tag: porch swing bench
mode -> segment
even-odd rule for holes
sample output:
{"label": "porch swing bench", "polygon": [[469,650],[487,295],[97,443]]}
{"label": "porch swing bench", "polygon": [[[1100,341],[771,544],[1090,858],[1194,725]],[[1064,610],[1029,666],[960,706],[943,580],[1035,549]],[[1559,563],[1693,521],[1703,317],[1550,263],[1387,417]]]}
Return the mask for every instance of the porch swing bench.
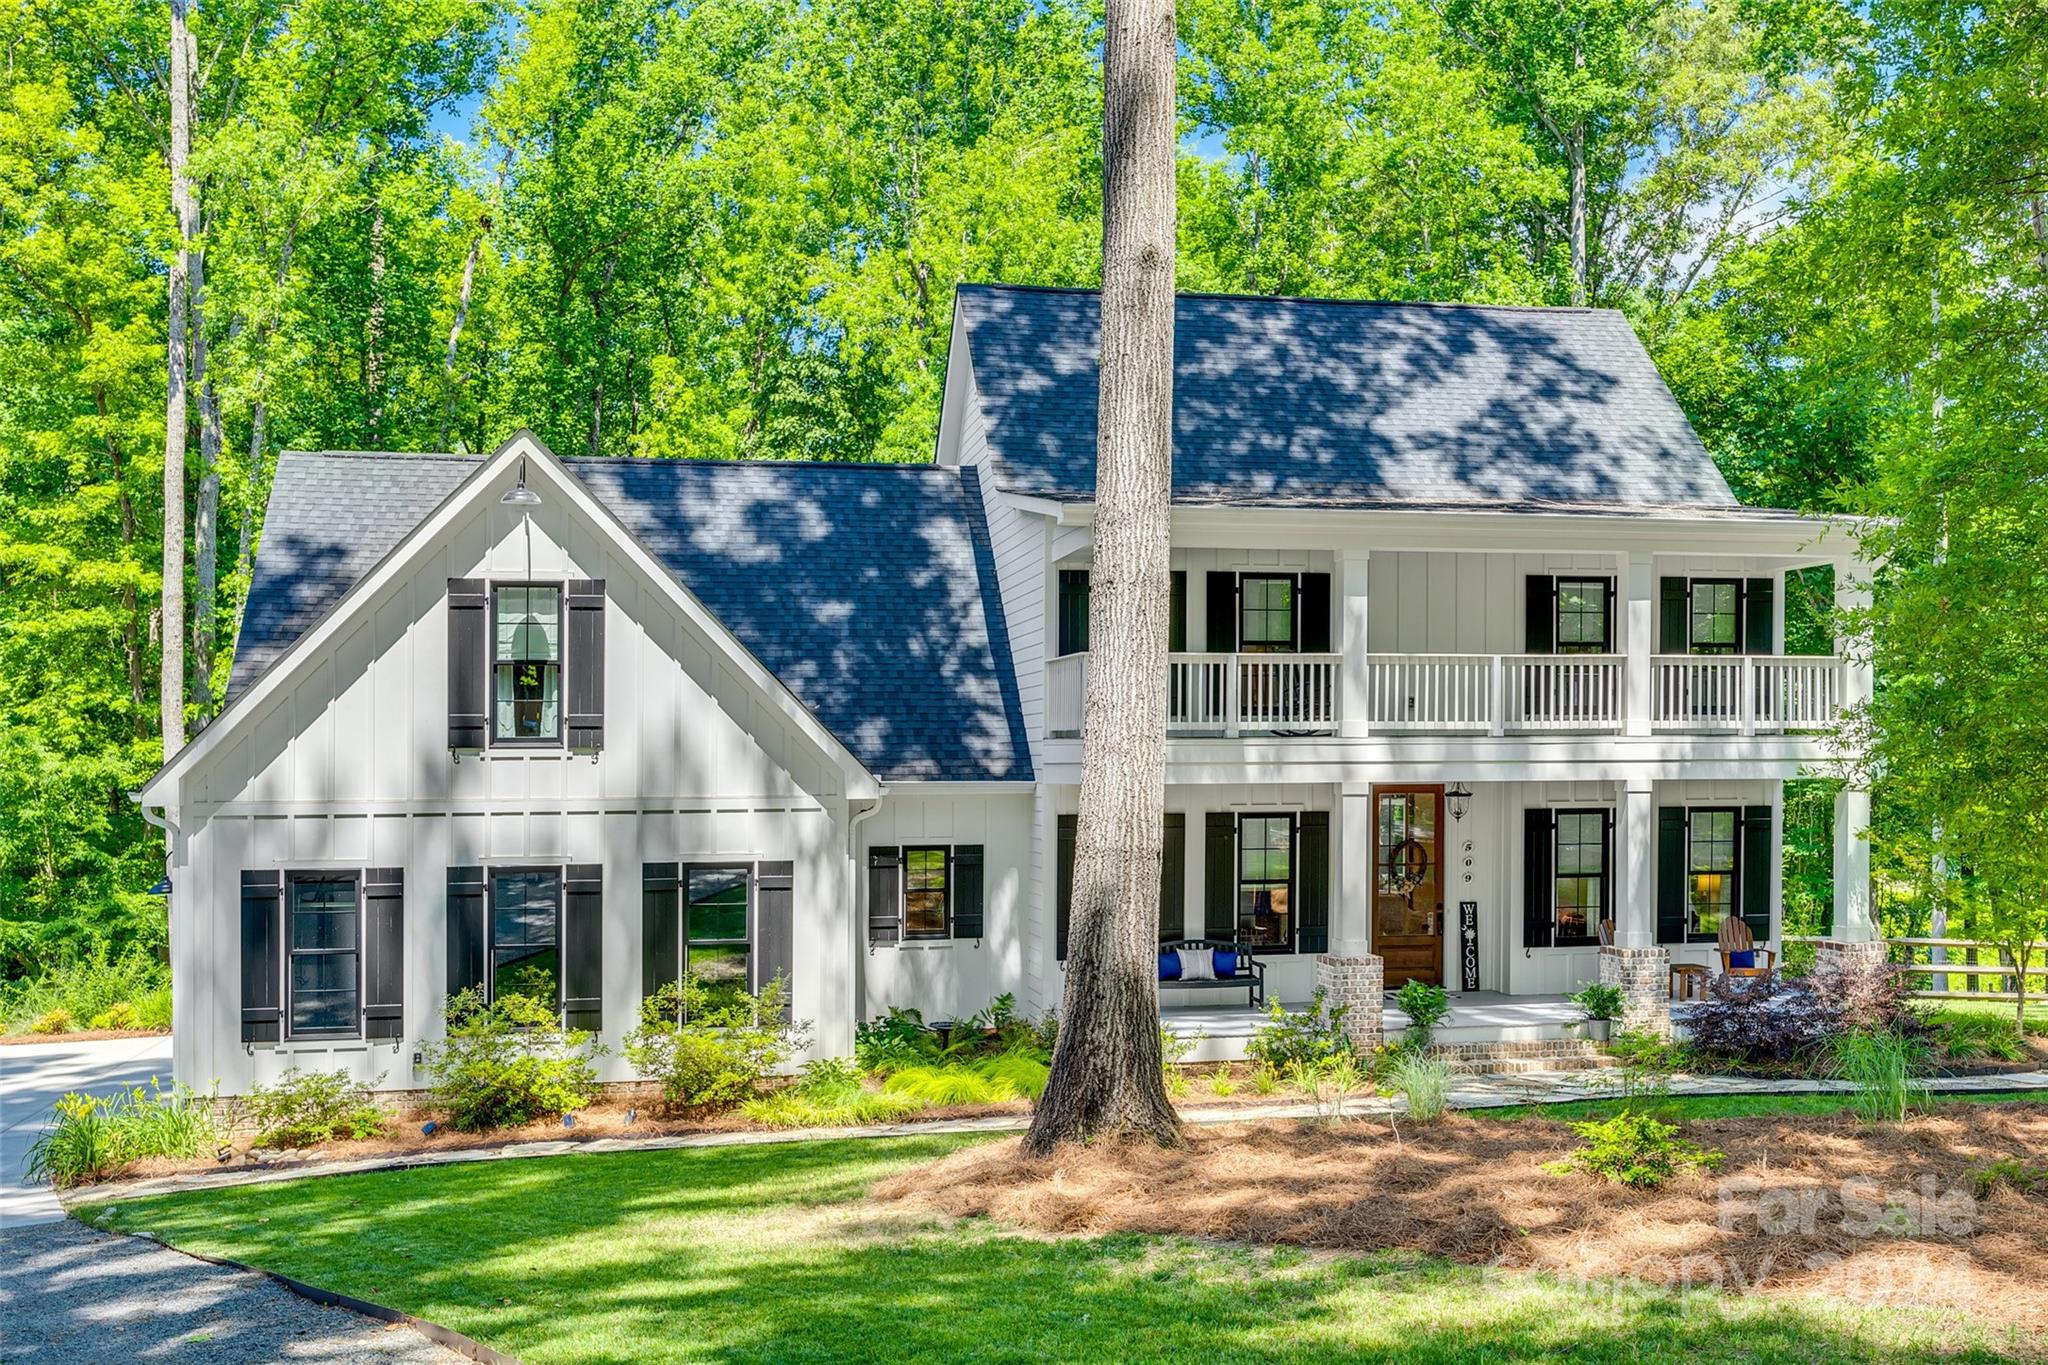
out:
{"label": "porch swing bench", "polygon": [[[1187,939],[1159,944],[1158,984],[1162,988],[1181,990],[1210,989],[1247,990],[1249,1004],[1256,1008],[1265,1004],[1264,967],[1245,946],[1234,942],[1204,939]],[[1182,952],[1204,950],[1211,952],[1215,970],[1213,977],[1190,979],[1183,976]]]}

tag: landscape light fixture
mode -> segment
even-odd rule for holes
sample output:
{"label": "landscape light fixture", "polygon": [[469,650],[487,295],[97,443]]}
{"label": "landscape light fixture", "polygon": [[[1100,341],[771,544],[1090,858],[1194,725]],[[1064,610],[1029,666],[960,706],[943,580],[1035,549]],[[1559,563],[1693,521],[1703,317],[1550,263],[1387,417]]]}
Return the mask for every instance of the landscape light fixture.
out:
{"label": "landscape light fixture", "polygon": [[1447,805],[1454,822],[1461,822],[1468,810],[1473,794],[1461,781],[1446,789],[1445,796]]}
{"label": "landscape light fixture", "polygon": [[502,505],[524,507],[539,506],[543,500],[538,493],[528,488],[526,481],[526,457],[522,456],[519,475],[515,488],[507,492],[500,500]]}

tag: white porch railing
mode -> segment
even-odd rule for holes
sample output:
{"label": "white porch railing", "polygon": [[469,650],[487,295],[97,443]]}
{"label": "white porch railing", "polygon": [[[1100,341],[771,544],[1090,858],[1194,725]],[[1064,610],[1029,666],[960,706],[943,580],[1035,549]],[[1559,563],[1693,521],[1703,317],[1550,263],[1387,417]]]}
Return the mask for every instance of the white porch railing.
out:
{"label": "white porch railing", "polygon": [[[1625,726],[1625,659],[1618,655],[1379,654],[1362,660],[1366,729],[1371,733],[1531,734],[1536,733],[1620,733]],[[1844,661],[1830,656],[1654,656],[1651,661],[1651,729],[1657,733],[1738,734],[1815,732],[1832,725],[1846,697]],[[1179,653],[1168,656],[1168,733],[1184,735],[1323,734],[1338,730],[1342,659],[1334,654]],[[1089,656],[1083,652],[1054,659],[1047,665],[1046,730],[1057,738],[1081,732]]]}
{"label": "white porch railing", "polygon": [[[1331,654],[1285,654],[1187,653],[1168,656],[1168,733],[1234,736],[1243,733],[1328,733],[1336,730],[1337,716],[1338,656]],[[1054,736],[1074,736],[1081,732],[1089,656],[1083,652],[1052,659],[1047,670],[1047,731]]]}
{"label": "white porch railing", "polygon": [[1661,655],[1652,659],[1652,727],[1655,731],[1684,733],[1719,732],[1746,734],[1823,730],[1833,723],[1845,698],[1844,662],[1835,656]]}

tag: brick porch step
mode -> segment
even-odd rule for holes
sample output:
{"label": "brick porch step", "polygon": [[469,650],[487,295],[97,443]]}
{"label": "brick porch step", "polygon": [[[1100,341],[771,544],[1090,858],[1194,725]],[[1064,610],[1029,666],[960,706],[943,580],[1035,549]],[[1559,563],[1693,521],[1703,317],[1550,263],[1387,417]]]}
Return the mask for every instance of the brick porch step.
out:
{"label": "brick porch step", "polygon": [[1536,1072],[1585,1070],[1614,1067],[1620,1064],[1593,1043],[1577,1038],[1506,1042],[1478,1042],[1431,1046],[1427,1055],[1445,1061],[1458,1075],[1521,1074]]}

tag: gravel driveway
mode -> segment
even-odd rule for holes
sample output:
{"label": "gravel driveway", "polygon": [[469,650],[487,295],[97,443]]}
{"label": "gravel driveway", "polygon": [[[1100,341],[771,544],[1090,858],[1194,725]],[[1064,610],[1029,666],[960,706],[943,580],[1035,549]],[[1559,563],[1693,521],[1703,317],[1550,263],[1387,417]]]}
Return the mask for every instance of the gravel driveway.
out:
{"label": "gravel driveway", "polygon": [[202,1362],[461,1362],[465,1358],[434,1344],[409,1327],[383,1325],[342,1309],[318,1306],[253,1273],[232,1270],[180,1254],[146,1239],[100,1233],[74,1221],[12,1226],[0,1240],[0,1358],[6,1365],[167,1360]]}

